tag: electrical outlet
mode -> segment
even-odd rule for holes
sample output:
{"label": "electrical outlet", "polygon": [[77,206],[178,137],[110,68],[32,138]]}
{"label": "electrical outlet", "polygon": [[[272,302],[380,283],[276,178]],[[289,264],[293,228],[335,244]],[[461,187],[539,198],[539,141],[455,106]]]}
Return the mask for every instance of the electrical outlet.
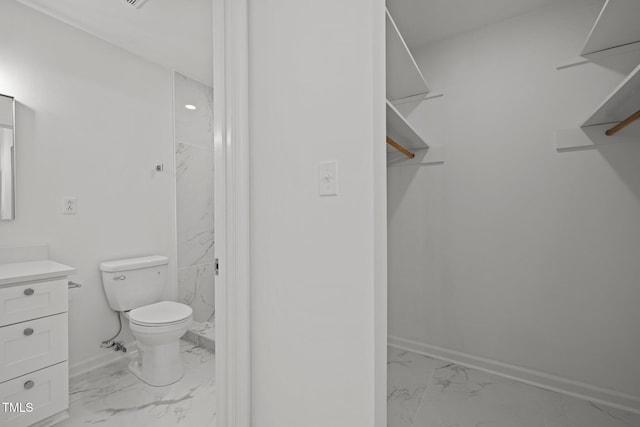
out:
{"label": "electrical outlet", "polygon": [[73,215],[77,214],[77,199],[74,197],[64,197],[63,200],[63,213],[66,214],[73,214]]}

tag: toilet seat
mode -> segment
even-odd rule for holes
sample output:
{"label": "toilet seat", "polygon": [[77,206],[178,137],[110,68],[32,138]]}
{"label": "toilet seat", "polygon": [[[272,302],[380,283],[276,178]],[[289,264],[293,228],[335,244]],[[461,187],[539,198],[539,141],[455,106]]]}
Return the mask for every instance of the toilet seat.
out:
{"label": "toilet seat", "polygon": [[169,301],[160,302],[140,307],[130,311],[128,316],[130,324],[142,327],[162,327],[182,324],[191,321],[191,317],[193,312],[192,308],[184,304]]}

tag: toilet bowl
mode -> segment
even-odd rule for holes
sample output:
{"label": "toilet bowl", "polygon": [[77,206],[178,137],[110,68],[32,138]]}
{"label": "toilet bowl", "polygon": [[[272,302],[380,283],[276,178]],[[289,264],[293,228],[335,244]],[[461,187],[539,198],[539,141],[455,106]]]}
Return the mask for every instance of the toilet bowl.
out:
{"label": "toilet bowl", "polygon": [[138,357],[129,363],[129,370],[140,379],[146,383],[155,386],[162,386],[174,383],[181,379],[184,373],[183,363],[181,358],[179,340],[187,331],[192,322],[192,308],[183,304],[167,301],[163,301],[137,308],[125,314],[129,321],[129,326],[136,340],[138,348]]}
{"label": "toilet bowl", "polygon": [[167,269],[168,257],[156,255],[152,256],[104,262],[100,264],[104,290],[110,306],[114,311],[123,312],[129,322],[129,326],[136,340],[138,348],[138,357],[129,364],[129,370],[145,383],[155,386],[163,386],[171,384],[182,378],[184,371],[180,350],[179,339],[185,334],[192,322],[192,308],[184,304],[162,300],[168,274]]}

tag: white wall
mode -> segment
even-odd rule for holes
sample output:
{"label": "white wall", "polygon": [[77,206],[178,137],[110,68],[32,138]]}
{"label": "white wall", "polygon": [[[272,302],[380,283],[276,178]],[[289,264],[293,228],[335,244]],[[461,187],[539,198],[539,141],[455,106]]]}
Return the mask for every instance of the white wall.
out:
{"label": "white wall", "polygon": [[[69,333],[71,366],[80,366],[89,359],[113,353],[99,348],[99,343],[115,333],[117,322],[105,299],[98,268],[102,260],[156,253],[171,257],[171,286],[175,289],[175,235],[172,108],[172,79],[171,72],[12,1],[3,1],[0,10],[0,92],[15,96],[17,103],[17,196],[16,221],[0,223],[0,246],[49,243],[51,259],[76,267],[78,271],[73,280],[84,284],[82,288],[70,291]],[[65,196],[77,196],[78,215],[61,215],[61,199]],[[154,166],[162,161],[165,165],[165,173],[154,173]],[[172,288],[167,296],[176,295]]]}
{"label": "white wall", "polygon": [[577,127],[640,60],[637,53],[559,71],[555,67],[577,56],[601,6],[601,0],[553,6],[434,44],[416,53],[417,60],[431,85],[445,93],[445,97],[425,102],[410,115],[410,121],[432,141],[446,145],[446,163],[440,166],[389,168],[390,336],[413,341],[417,347],[431,351],[490,359],[489,366],[500,369],[497,361],[608,389],[608,396],[630,405],[640,406],[640,400],[639,336],[640,266],[640,126],[636,125],[624,130],[625,135],[637,135],[639,144],[615,144],[597,149],[559,152],[554,148],[554,130]]}
{"label": "white wall", "polygon": [[[384,347],[384,309],[373,310],[386,290],[385,268],[375,264],[386,259],[384,199],[385,195],[384,124],[383,2],[369,0],[309,2],[286,0],[250,1],[250,73],[251,167],[252,427],[384,426],[384,392],[373,387],[385,370]],[[339,197],[318,197],[318,162],[339,160]]]}

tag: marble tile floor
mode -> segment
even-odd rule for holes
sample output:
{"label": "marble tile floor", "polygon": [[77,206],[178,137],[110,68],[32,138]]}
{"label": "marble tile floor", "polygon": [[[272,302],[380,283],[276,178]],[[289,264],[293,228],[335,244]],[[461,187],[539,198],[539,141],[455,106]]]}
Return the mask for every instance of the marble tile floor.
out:
{"label": "marble tile floor", "polygon": [[184,339],[214,352],[215,352],[215,325],[214,321],[198,322],[194,320],[191,326],[185,335]]}
{"label": "marble tile floor", "polygon": [[388,347],[388,427],[640,427],[640,415],[626,412],[486,373],[395,348]]}
{"label": "marble tile floor", "polygon": [[71,379],[70,390],[70,418],[56,425],[56,427],[76,427],[94,425],[109,427],[172,427],[176,426],[195,427],[215,427],[215,372],[214,356],[211,351],[181,339],[181,346],[185,369],[185,376],[177,383],[163,387],[153,387],[144,383],[127,370],[127,360],[122,360]]}

